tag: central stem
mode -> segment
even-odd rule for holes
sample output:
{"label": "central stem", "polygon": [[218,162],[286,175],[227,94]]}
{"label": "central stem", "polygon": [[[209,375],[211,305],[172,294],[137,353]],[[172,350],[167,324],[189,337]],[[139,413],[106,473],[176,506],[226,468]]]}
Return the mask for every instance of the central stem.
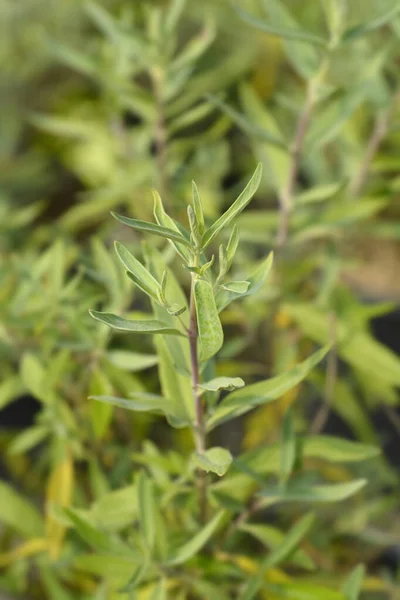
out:
{"label": "central stem", "polygon": [[[194,431],[196,452],[200,454],[204,453],[206,446],[206,434],[204,420],[204,409],[199,387],[200,380],[199,365],[197,347],[198,330],[194,294],[194,288],[195,274],[192,273],[190,300],[190,321],[188,337],[189,337],[191,364],[192,386],[195,409],[195,433]],[[197,484],[199,496],[199,504],[200,520],[204,523],[207,517],[207,477],[205,471],[198,469]]]}

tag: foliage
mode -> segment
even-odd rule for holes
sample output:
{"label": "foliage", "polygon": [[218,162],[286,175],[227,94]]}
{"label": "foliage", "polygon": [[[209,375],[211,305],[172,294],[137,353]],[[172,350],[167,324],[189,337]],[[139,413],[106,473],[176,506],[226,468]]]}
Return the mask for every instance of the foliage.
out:
{"label": "foliage", "polygon": [[[373,303],[360,300],[357,276],[364,269],[358,248],[397,241],[400,229],[396,217],[399,77],[397,68],[400,15],[396,2],[337,0],[297,3],[285,0],[227,3],[152,0],[80,3],[60,0],[56,3],[28,2],[23,12],[14,2],[0,8],[9,26],[0,48],[4,73],[10,82],[4,97],[0,214],[0,408],[5,416],[28,395],[39,403],[33,424],[0,428],[5,479],[0,484],[0,587],[14,596],[62,600],[165,599],[366,599],[395,597],[397,575],[379,573],[373,559],[398,540],[398,475],[378,446],[385,446],[373,418],[380,406],[392,416],[397,407],[400,359],[372,336],[371,319],[392,309],[391,294],[363,286]],[[329,435],[326,424],[333,413],[346,425],[350,440]]]}

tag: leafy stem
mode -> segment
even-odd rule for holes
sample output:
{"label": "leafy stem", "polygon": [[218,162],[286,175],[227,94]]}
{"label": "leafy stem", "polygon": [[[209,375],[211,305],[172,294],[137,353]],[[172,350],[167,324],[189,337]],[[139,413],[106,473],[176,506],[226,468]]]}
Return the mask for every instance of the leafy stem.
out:
{"label": "leafy stem", "polygon": [[[193,271],[191,277],[190,306],[190,322],[188,335],[190,347],[191,370],[193,397],[195,406],[195,429],[194,434],[195,438],[196,452],[200,454],[204,454],[206,447],[206,432],[204,420],[204,411],[203,402],[199,388],[200,378],[197,345],[198,332],[194,292],[194,286],[196,275]],[[199,509],[201,522],[205,523],[207,515],[207,476],[205,471],[198,469],[197,484],[199,495]],[[195,265],[197,268],[199,261],[199,257],[196,253],[195,260]]]}

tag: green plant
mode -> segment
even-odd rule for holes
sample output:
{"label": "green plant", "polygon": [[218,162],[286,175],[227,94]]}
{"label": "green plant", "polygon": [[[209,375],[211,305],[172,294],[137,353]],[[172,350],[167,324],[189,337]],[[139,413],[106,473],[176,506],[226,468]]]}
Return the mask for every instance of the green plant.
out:
{"label": "green plant", "polygon": [[[384,548],[397,543],[398,474],[375,448],[386,445],[386,436],[375,423],[375,410],[383,411],[396,423],[400,362],[372,333],[370,319],[392,310],[395,285],[378,292],[377,280],[386,272],[380,247],[399,238],[398,211],[398,8],[392,0],[302,2],[242,0],[235,11],[230,3],[148,0],[77,3],[60,0],[54,3],[3,4],[13,35],[3,38],[0,49],[8,81],[1,140],[0,259],[0,409],[11,409],[21,396],[30,395],[39,402],[33,423],[5,427],[0,414],[1,465],[6,479],[0,483],[0,588],[13,595],[62,600],[115,600],[131,578],[126,595],[145,600],[154,594],[174,598],[338,598],[387,599],[396,594],[397,575],[382,571],[375,561]],[[201,192],[205,230],[210,229],[239,191],[256,157],[264,167],[255,202],[209,242],[204,230],[195,187],[187,227],[184,209],[194,178]],[[193,397],[194,362],[190,352],[191,279],[195,280],[201,314],[212,353],[225,337],[216,355],[208,358],[198,339],[199,384]],[[159,188],[167,213],[155,193],[156,219],[148,233],[164,225],[173,240],[148,235],[141,249],[142,233],[108,217],[109,208],[141,220],[150,218],[149,185]],[[131,335],[99,325],[87,314],[90,307],[119,316],[111,322],[148,330],[146,335]],[[215,533],[179,565],[167,565],[191,536],[202,541],[215,517]],[[366,276],[374,303],[365,304],[354,277],[373,264],[378,266]],[[340,418],[353,442],[324,435],[333,415]],[[313,360],[315,345],[330,348],[325,358],[294,386]],[[272,259],[257,260],[274,250],[274,268],[262,286]],[[208,294],[215,287],[218,320]],[[366,261],[358,255],[365,241],[369,249]],[[110,239],[124,242],[110,254]],[[26,417],[24,400],[13,409]],[[343,502],[326,502],[356,491]],[[309,501],[315,509],[314,521],[307,513]],[[155,516],[155,535],[146,505]]]}
{"label": "green plant", "polygon": [[[154,193],[154,212],[156,223],[146,222],[114,214],[115,218],[138,231],[168,239],[192,279],[188,301],[161,253],[148,244],[144,246],[145,266],[123,245],[116,241],[116,251],[130,278],[150,299],[154,314],[138,320],[129,320],[114,314],[91,311],[91,315],[100,322],[119,331],[156,335],[162,395],[132,393],[128,399],[105,395],[94,396],[93,400],[125,409],[163,413],[173,427],[190,427],[196,452],[186,457],[168,453],[164,458],[152,446],[136,457],[148,468],[136,474],[133,489],[137,496],[137,516],[139,528],[130,537],[132,552],[123,549],[122,540],[111,542],[90,519],[85,519],[82,513],[68,509],[68,516],[82,538],[96,550],[118,548],[135,562],[132,577],[122,591],[142,593],[151,588],[151,598],[166,598],[168,594],[204,598],[255,598],[261,590],[269,596],[279,592],[263,577],[267,571],[289,559],[312,526],[314,515],[310,512],[298,519],[280,543],[258,565],[257,572],[250,577],[237,566],[228,574],[238,557],[233,544],[239,530],[264,541],[263,525],[249,525],[249,518],[259,511],[283,502],[336,502],[350,497],[365,485],[364,479],[335,484],[314,483],[301,466],[307,451],[329,459],[344,453],[344,460],[363,459],[377,454],[373,448],[324,437],[305,437],[299,447],[291,410],[285,417],[281,447],[263,448],[255,455],[241,455],[234,458],[227,448],[207,445],[207,435],[224,422],[229,422],[256,407],[272,402],[303,380],[328,352],[323,348],[286,373],[246,386],[240,377],[215,377],[214,358],[223,345],[223,331],[219,313],[233,301],[254,294],[263,285],[271,267],[272,255],[263,261],[253,274],[240,281],[231,281],[228,274],[240,239],[236,225],[232,227],[225,243],[219,246],[218,268],[214,268],[214,256],[207,256],[206,251],[228,228],[250,201],[260,184],[261,168],[260,164],[246,188],[224,214],[211,224],[205,223],[199,192],[193,183],[193,204],[188,206],[189,230],[176,222],[165,212],[159,194]],[[310,598],[324,593],[340,598],[344,596],[329,589],[310,584]],[[276,461],[268,461],[268,454],[278,450]],[[271,468],[278,478],[265,478]],[[230,392],[219,401],[219,396],[224,389]],[[263,452],[267,452],[265,463],[259,460]],[[310,558],[303,555],[303,561],[311,566]],[[211,477],[210,473],[222,478],[222,483]]]}

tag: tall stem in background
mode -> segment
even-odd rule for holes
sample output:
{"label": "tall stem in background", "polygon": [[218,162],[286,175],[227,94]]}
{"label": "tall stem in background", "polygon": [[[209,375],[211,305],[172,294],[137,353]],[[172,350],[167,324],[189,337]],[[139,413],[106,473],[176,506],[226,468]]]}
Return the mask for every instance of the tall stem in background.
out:
{"label": "tall stem in background", "polygon": [[[188,335],[189,337],[191,364],[192,387],[195,410],[195,440],[196,452],[202,454],[206,448],[206,435],[204,419],[204,411],[203,402],[199,390],[200,377],[197,347],[198,332],[196,311],[194,295],[194,288],[195,274],[192,272],[190,299],[190,322]],[[197,484],[199,496],[199,506],[200,520],[204,523],[207,518],[207,476],[206,472],[198,469]],[[198,257],[196,257],[196,266],[198,261]]]}
{"label": "tall stem in background", "polygon": [[293,207],[293,199],[295,188],[299,173],[301,153],[305,136],[310,120],[314,104],[314,80],[310,80],[308,84],[306,100],[305,104],[299,118],[294,136],[290,148],[290,163],[286,182],[279,195],[280,215],[280,219],[277,240],[278,248],[283,248],[286,244],[288,236],[289,224],[290,217]]}
{"label": "tall stem in background", "polygon": [[362,161],[359,169],[355,174],[350,183],[350,193],[353,198],[357,198],[362,192],[368,179],[369,172],[371,164],[388,130],[391,116],[391,109],[388,109],[377,116],[375,122],[372,133],[369,139],[363,160]]}
{"label": "tall stem in background", "polygon": [[159,185],[160,193],[163,198],[166,198],[168,193],[167,157],[167,134],[165,118],[165,113],[163,95],[163,72],[160,67],[155,67],[152,71],[152,83],[154,96],[156,104],[155,144],[156,150],[156,156],[159,178]]}

